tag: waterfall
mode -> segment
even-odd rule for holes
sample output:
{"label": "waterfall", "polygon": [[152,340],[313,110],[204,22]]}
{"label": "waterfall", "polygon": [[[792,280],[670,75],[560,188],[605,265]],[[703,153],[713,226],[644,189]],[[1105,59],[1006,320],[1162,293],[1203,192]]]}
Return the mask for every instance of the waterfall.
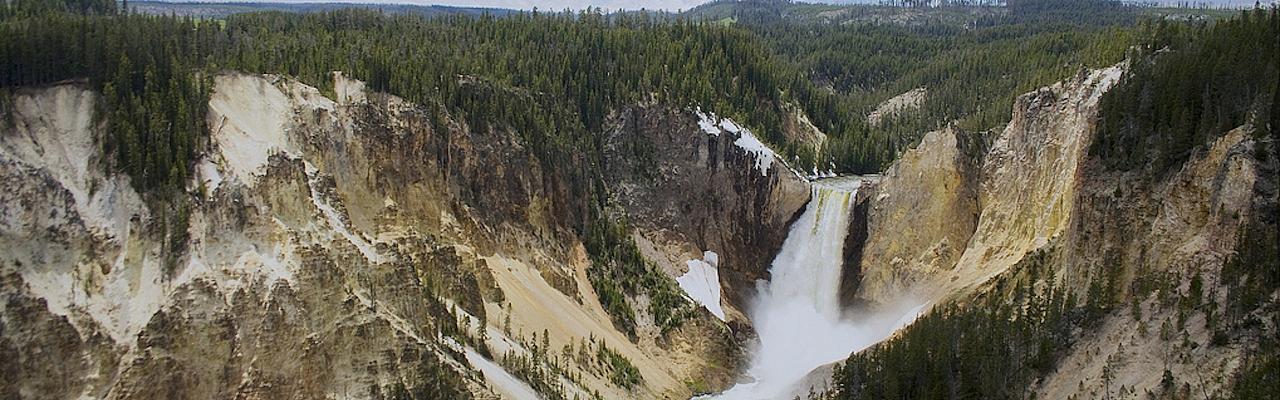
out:
{"label": "waterfall", "polygon": [[772,262],[770,283],[760,282],[759,294],[750,307],[749,314],[759,338],[758,346],[752,351],[752,362],[747,372],[752,381],[739,384],[727,391],[707,398],[735,400],[746,399],[789,399],[808,390],[808,386],[799,384],[811,372],[820,366],[845,359],[850,353],[860,350],[885,338],[897,328],[910,322],[921,307],[916,307],[906,313],[892,313],[848,319],[843,318],[839,300],[843,247],[850,221],[851,211],[861,180],[854,178],[835,178],[816,181],[812,189],[812,198],[801,217],[794,222],[781,250]]}

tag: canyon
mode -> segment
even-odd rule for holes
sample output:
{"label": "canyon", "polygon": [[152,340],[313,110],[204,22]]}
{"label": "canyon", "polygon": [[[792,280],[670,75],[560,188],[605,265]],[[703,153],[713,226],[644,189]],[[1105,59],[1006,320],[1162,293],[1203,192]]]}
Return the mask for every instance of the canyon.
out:
{"label": "canyon", "polygon": [[[691,398],[785,398],[828,389],[832,363],[887,338],[935,305],[1004,294],[1035,254],[1051,254],[1046,274],[1059,287],[1083,294],[1108,265],[1124,265],[1115,287],[1126,294],[1142,276],[1166,275],[1175,289],[1188,290],[1196,279],[1219,304],[1228,302],[1222,267],[1239,249],[1239,232],[1257,224],[1275,227],[1276,160],[1257,158],[1255,148],[1275,145],[1242,125],[1197,151],[1171,175],[1109,170],[1090,152],[1100,98],[1129,68],[1124,62],[1018,96],[1009,125],[993,132],[964,132],[953,125],[930,133],[879,176],[824,178],[796,170],[740,125],[703,108],[640,103],[609,113],[600,161],[604,182],[589,182],[585,155],[542,160],[514,131],[478,127],[391,95],[368,90],[363,82],[334,72],[332,94],[283,76],[226,72],[215,76],[208,117],[208,143],[183,194],[191,199],[185,232],[169,230],[171,212],[138,193],[97,146],[105,122],[92,116],[100,95],[76,81],[17,90],[0,132],[0,249],[0,357],[10,361],[0,373],[0,398],[383,398],[399,392],[453,393],[468,398]],[[1253,338],[1214,348],[1204,312],[1180,317],[1154,295],[1136,294],[1135,306],[1111,312],[1030,389],[1040,398],[1096,398],[1116,385],[1137,394],[1158,389],[1164,372],[1209,374],[1196,389],[1222,394]],[[590,256],[580,233],[597,201],[582,187],[605,185],[611,215],[625,219],[640,256],[673,285],[692,272],[708,295],[686,293],[691,316],[670,330],[657,321],[649,292],[628,293],[624,301],[636,313],[634,330],[619,325],[592,283]],[[1138,330],[1189,317],[1184,342],[1197,344],[1166,352],[1167,340]],[[821,145],[824,137],[796,112],[783,135]]]}

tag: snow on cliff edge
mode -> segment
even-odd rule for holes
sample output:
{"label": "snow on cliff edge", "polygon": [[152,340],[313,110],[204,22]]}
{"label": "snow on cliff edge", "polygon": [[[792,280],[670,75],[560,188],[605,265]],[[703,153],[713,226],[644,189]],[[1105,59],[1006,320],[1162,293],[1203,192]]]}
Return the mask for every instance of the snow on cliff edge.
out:
{"label": "snow on cliff edge", "polygon": [[762,142],[748,129],[727,118],[721,118],[713,113],[705,113],[700,109],[696,109],[696,113],[699,118],[699,127],[707,134],[717,136],[725,131],[739,136],[733,143],[745,151],[754,155],[756,161],[755,166],[762,176],[767,176],[768,172],[777,156],[769,147]]}

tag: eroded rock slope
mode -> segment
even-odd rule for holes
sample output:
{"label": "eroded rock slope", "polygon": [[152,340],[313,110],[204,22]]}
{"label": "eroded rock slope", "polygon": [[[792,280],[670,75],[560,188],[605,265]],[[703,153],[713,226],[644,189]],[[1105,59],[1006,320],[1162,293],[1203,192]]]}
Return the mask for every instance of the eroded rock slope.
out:
{"label": "eroded rock slope", "polygon": [[[181,210],[142,198],[98,147],[105,123],[93,117],[97,95],[76,83],[16,91],[0,140],[0,215],[0,297],[0,352],[5,360],[0,398],[380,398],[408,394],[440,398],[520,398],[532,389],[551,397],[670,398],[727,386],[741,361],[732,340],[717,340],[732,329],[704,312],[667,334],[650,328],[631,338],[615,327],[597,299],[585,271],[591,266],[578,234],[592,201],[583,188],[586,157],[541,161],[514,133],[494,128],[479,129],[395,97],[366,91],[360,82],[335,74],[333,99],[313,88],[280,76],[218,74],[209,106],[209,148],[195,164],[196,179],[188,183],[189,208]],[[666,116],[637,128],[638,120],[621,116],[614,132],[673,154],[660,168],[694,171],[677,182],[638,184],[647,173],[626,156],[611,158],[619,191],[625,199],[649,199],[705,181],[706,190],[687,193],[706,202],[683,220],[669,219],[670,207],[621,201],[642,238],[654,237],[665,250],[652,252],[655,264],[678,262],[680,251],[778,247],[782,238],[768,235],[804,203],[784,187],[804,186],[785,168],[760,171],[754,154],[700,131],[693,110],[652,109]],[[727,277],[757,276],[765,249],[719,263],[744,272]],[[186,212],[190,227],[184,232],[167,231],[165,213]],[[626,359],[640,379],[631,385],[614,358]],[[754,211],[772,216],[754,224],[734,221]]]}

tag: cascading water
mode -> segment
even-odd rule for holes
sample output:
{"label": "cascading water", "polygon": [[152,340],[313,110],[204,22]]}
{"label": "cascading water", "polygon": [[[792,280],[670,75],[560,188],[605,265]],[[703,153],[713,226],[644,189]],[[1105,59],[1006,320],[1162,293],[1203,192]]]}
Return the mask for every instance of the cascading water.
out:
{"label": "cascading water", "polygon": [[707,398],[736,400],[743,399],[790,399],[794,394],[805,391],[809,388],[796,386],[817,367],[847,358],[849,354],[876,343],[913,319],[921,307],[916,307],[904,314],[876,315],[852,320],[843,318],[839,302],[839,288],[844,244],[854,199],[861,182],[859,178],[833,178],[814,182],[812,198],[803,215],[794,222],[781,250],[771,265],[772,282],[762,284],[749,312],[759,339],[748,374],[755,381],[740,384],[725,392]]}

